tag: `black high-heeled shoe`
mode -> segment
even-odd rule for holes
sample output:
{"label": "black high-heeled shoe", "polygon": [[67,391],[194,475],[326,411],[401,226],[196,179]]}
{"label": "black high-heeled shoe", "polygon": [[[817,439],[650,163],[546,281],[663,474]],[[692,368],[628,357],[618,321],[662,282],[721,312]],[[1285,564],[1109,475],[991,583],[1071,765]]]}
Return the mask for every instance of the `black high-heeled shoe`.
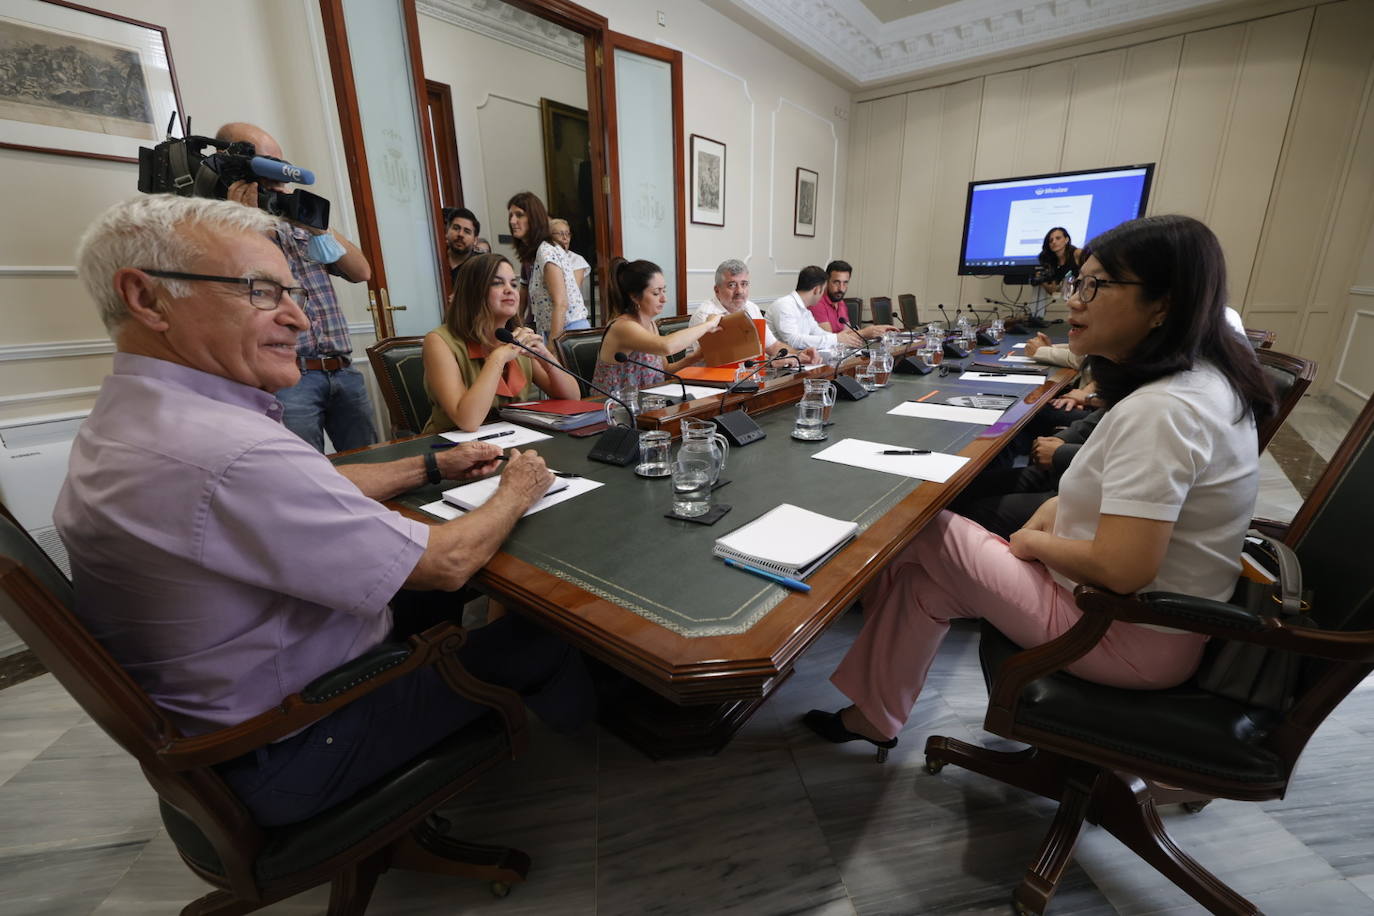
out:
{"label": "black high-heeled shoe", "polygon": [[803,716],[802,723],[822,738],[833,743],[845,743],[857,740],[865,741],[877,747],[876,762],[885,763],[889,751],[897,745],[898,741],[896,737],[882,742],[876,741],[846,728],[839,713],[833,713],[813,708]]}

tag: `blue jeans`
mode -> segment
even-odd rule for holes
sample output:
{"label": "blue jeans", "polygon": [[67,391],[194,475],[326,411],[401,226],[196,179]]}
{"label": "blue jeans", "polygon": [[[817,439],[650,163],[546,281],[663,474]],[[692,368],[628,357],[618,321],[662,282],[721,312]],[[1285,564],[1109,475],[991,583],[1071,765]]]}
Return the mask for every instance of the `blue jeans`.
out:
{"label": "blue jeans", "polygon": [[303,372],[301,380],[297,385],[277,392],[276,396],[284,405],[283,424],[319,451],[324,452],[324,434],[326,430],[335,449],[341,451],[373,445],[378,439],[372,417],[372,408],[361,373],[351,367],[331,372],[312,370]]}

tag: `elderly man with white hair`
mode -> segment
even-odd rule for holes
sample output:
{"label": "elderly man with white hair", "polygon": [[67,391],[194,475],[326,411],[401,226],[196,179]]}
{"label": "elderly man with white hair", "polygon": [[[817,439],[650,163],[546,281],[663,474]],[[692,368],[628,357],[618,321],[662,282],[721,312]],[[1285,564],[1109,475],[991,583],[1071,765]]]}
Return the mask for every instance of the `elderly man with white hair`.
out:
{"label": "elderly man with white hair", "polygon": [[[224,201],[156,195],[116,205],[99,216],[79,243],[78,270],[116,345],[113,367],[77,436],[54,518],[71,558],[77,617],[187,736],[229,727],[275,707],[314,679],[393,636],[402,636],[460,610],[453,595],[426,599],[402,589],[456,591],[495,554],[515,523],[554,479],[537,453],[512,451],[492,499],[455,521],[430,527],[389,510],[380,501],[427,483],[484,476],[503,468],[497,446],[476,442],[393,462],[336,466],[282,424],[283,406],[272,393],[298,382],[297,337],[308,321],[299,304],[304,295],[275,240],[278,221],[260,210]],[[258,823],[269,826],[300,821],[350,796],[488,711],[452,693],[436,670],[427,667],[391,682],[298,733],[217,767]],[[472,633],[460,656],[476,677],[536,693],[530,704],[548,718],[585,679],[578,656],[545,632],[509,616]],[[571,720],[587,714],[575,703]]]}
{"label": "elderly man with white hair", "polygon": [[[689,327],[703,323],[711,316],[723,316],[742,311],[752,319],[763,320],[764,316],[758,305],[749,299],[750,279],[749,267],[742,261],[737,259],[726,259],[715,270],[713,296],[698,307],[689,323]],[[775,337],[771,329],[765,323],[765,351],[768,356],[775,356],[786,346]],[[795,351],[805,365],[820,363],[814,347]],[[698,345],[693,343],[688,352],[696,352]]]}

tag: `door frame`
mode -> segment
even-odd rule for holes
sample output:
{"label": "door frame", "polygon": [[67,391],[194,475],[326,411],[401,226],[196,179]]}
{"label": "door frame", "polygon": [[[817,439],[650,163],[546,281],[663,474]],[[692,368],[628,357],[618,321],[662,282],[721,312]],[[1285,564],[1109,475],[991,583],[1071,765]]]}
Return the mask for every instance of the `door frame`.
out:
{"label": "door frame", "polygon": [[[686,239],[686,189],[684,173],[683,76],[682,71],[683,57],[681,52],[624,34],[608,30],[604,37],[604,81],[608,167],[606,171],[609,209],[618,216],[621,211],[620,201],[618,125],[615,101],[615,74],[614,51],[618,49],[668,63],[671,74],[673,149],[674,153],[674,227],[676,254],[675,282],[677,295],[674,315],[686,315],[687,294]],[[623,230],[618,217],[613,224],[612,248],[623,253]]]}
{"label": "door frame", "polygon": [[[682,83],[682,53],[608,29],[607,18],[568,0],[504,0],[512,6],[583,35],[592,170],[602,176],[600,193],[593,196],[597,259],[595,278],[602,302],[607,302],[608,268],[611,257],[623,253],[623,236],[618,216],[620,195],[614,102],[614,63],[609,50],[616,47],[670,63],[672,75],[677,268],[677,315],[686,314],[686,202]],[[373,267],[368,296],[378,339],[390,336],[393,330],[387,298],[385,271],[358,106],[341,0],[319,0],[354,206],[359,228],[359,244]],[[416,0],[400,0],[412,72],[413,102],[421,136],[426,180],[435,227],[443,224],[436,167],[428,154],[434,142],[427,113],[428,95],[419,38]],[[433,233],[439,288],[447,289],[445,244],[442,230]]]}

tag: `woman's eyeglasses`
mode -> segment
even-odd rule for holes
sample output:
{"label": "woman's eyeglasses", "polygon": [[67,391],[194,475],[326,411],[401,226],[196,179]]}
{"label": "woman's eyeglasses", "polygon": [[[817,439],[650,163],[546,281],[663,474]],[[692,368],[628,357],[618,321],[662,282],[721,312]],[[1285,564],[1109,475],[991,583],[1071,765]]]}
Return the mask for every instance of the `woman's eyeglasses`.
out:
{"label": "woman's eyeglasses", "polygon": [[1092,301],[1095,297],[1100,286],[1128,285],[1145,286],[1143,282],[1135,281],[1105,280],[1089,275],[1081,277],[1070,276],[1063,281],[1062,288],[1066,299],[1072,298],[1076,293],[1080,302],[1086,304]]}

